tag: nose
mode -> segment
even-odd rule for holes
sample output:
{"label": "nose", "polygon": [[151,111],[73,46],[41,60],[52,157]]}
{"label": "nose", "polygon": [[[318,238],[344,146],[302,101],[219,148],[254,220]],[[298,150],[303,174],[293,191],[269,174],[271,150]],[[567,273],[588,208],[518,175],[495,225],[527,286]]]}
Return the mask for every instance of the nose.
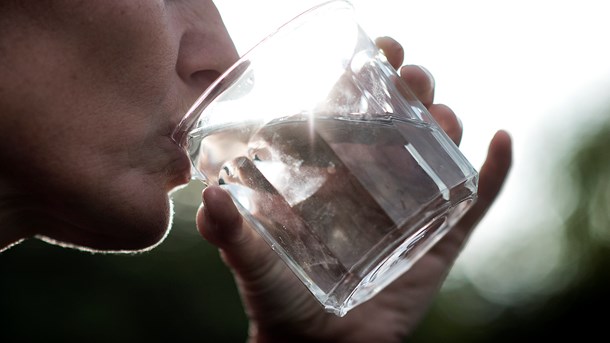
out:
{"label": "nose", "polygon": [[218,11],[211,1],[201,1],[198,6],[180,10],[175,18],[182,28],[176,65],[176,71],[180,78],[188,87],[193,96],[198,96],[216,79],[239,58],[237,51],[230,37]]}

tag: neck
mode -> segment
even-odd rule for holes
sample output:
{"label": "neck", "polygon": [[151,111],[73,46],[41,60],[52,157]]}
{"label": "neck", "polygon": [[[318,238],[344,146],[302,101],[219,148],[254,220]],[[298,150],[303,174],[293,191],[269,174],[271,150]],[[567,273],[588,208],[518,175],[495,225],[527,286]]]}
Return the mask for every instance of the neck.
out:
{"label": "neck", "polygon": [[0,253],[27,238],[32,236],[29,228],[27,224],[28,220],[28,214],[29,202],[26,197],[21,194],[13,187],[9,184],[5,183],[4,180],[0,179]]}
{"label": "neck", "polygon": [[5,227],[4,223],[0,223],[2,226],[0,229],[0,253],[19,243],[25,239],[25,237],[20,230],[14,230],[10,227]]}

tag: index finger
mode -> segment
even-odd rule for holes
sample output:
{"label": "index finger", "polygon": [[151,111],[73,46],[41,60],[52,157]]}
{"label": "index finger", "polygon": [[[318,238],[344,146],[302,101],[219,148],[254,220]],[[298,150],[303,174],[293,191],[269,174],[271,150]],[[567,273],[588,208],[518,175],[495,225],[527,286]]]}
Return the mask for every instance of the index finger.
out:
{"label": "index finger", "polygon": [[390,64],[396,69],[400,68],[404,60],[404,50],[401,44],[397,42],[397,41],[390,37],[380,37],[375,40],[376,45],[383,51]]}

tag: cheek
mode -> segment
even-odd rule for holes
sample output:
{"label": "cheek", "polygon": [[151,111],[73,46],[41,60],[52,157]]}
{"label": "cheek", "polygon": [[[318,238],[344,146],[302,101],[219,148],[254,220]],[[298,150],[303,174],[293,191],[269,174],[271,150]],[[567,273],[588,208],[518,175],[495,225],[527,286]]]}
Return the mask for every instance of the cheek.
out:
{"label": "cheek", "polygon": [[[7,150],[0,150],[3,165],[11,165],[1,171],[27,189],[32,203],[40,213],[50,214],[55,225],[46,224],[48,235],[67,242],[105,249],[139,249],[158,242],[165,234],[169,220],[169,207],[164,170],[168,160],[158,140],[164,134],[169,134],[170,120],[168,113],[176,112],[178,104],[170,96],[176,92],[175,62],[177,50],[157,1],[121,2],[100,10],[66,16],[65,25],[50,33],[31,35],[31,39],[15,45],[15,56],[22,56],[2,78],[9,83],[0,86],[10,91],[8,104],[1,103],[3,110],[8,109],[12,121],[3,120],[0,130]],[[65,31],[73,35],[60,35]]]}

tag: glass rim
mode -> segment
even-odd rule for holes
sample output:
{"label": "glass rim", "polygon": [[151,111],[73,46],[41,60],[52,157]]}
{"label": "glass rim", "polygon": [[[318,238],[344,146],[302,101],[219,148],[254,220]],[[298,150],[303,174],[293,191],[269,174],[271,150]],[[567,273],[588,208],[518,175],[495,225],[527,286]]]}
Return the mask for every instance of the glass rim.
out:
{"label": "glass rim", "polygon": [[204,109],[214,102],[217,97],[234,84],[237,79],[249,68],[251,55],[268,42],[282,33],[288,31],[294,27],[298,27],[303,21],[321,11],[334,6],[338,9],[354,11],[354,7],[350,0],[329,0],[316,5],[304,11],[288,20],[262,39],[248,50],[213,82],[203,92],[195,101],[186,113],[174,130],[171,136],[172,140],[180,146],[184,147],[188,134],[197,123]]}

